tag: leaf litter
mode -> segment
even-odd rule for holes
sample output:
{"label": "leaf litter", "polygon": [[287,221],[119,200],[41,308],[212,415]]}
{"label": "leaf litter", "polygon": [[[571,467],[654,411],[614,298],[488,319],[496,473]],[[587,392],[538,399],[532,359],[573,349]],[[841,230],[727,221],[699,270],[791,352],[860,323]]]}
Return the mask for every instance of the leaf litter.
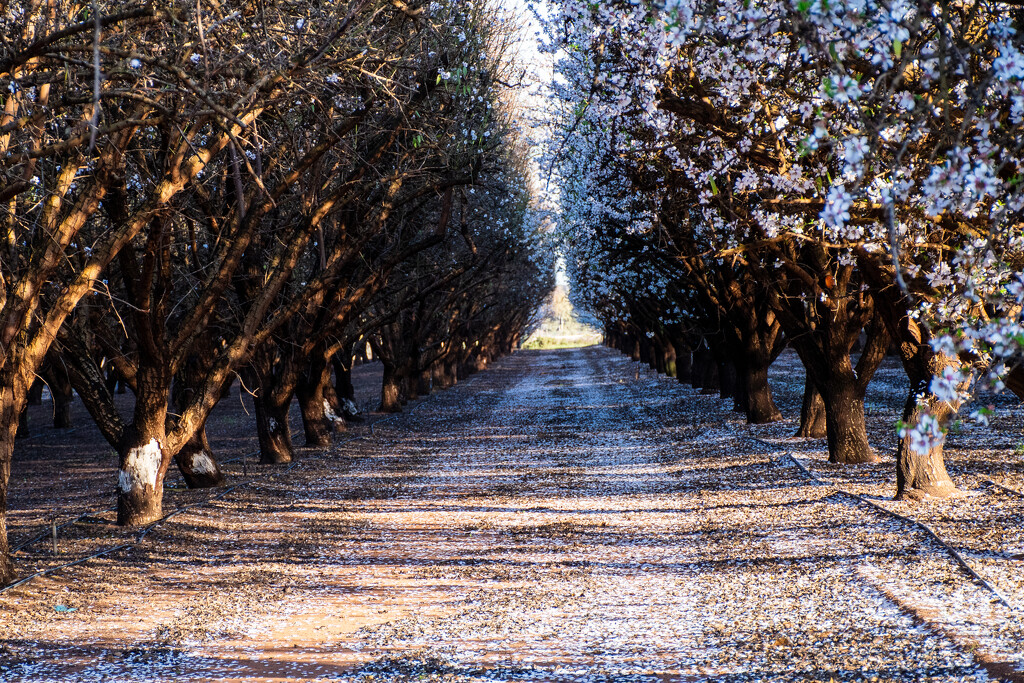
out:
{"label": "leaf litter", "polygon": [[[1015,549],[1021,548],[1020,501],[975,489],[981,475],[1013,485],[1016,469],[972,452],[968,441],[950,444],[957,483],[974,495],[909,507],[890,501],[892,463],[841,471],[826,465],[823,442],[789,440],[795,421],[751,429],[724,402],[648,372],[604,348],[552,352],[521,352],[375,430],[375,436],[307,457],[302,466],[175,517],[128,553],[74,567],[1,596],[0,680],[213,680],[956,681],[986,681],[1022,664],[1021,614],[997,605],[919,531],[830,489],[844,486],[927,523],[956,544],[1016,601],[1024,596]],[[799,374],[785,354],[772,377],[784,413],[799,398]],[[882,417],[902,401],[898,375],[884,372],[868,407]],[[809,480],[784,454],[792,452],[827,485]],[[1006,434],[983,442],[1007,463]],[[881,453],[891,444],[881,429],[871,435]],[[73,605],[77,612],[54,614],[53,604]]]}

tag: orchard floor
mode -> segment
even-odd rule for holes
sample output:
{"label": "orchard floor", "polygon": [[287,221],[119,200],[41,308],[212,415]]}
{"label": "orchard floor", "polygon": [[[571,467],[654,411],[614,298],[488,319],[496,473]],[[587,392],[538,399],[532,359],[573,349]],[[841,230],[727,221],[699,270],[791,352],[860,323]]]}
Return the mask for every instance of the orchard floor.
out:
{"label": "orchard floor", "polygon": [[[959,428],[950,441],[949,466],[963,496],[911,505],[892,501],[893,462],[845,470],[827,465],[822,442],[790,439],[796,421],[750,427],[719,398],[655,375],[605,348],[518,353],[454,388],[411,404],[403,415],[357,431],[328,451],[305,451],[292,469],[227,466],[236,488],[215,492],[168,491],[168,508],[207,501],[164,522],[134,545],[31,581],[0,595],[0,680],[6,681],[613,680],[646,681],[945,681],[1024,680],[1024,501],[985,483],[988,478],[1021,491],[1024,486],[1020,412],[1014,401],[1000,399],[993,431]],[[110,525],[110,492],[81,489],[54,493],[62,521],[97,505],[97,511],[62,529],[57,556],[40,541],[18,556],[24,573],[136,538]],[[45,518],[44,491],[109,473],[109,459],[71,471],[44,468],[38,456],[15,471],[11,535],[29,537]],[[888,362],[873,384],[867,406],[873,441],[883,455],[892,450],[891,426],[905,391],[897,368]],[[928,525],[1010,601],[1010,608],[957,567],[948,551],[915,526],[839,492],[841,488]],[[802,374],[793,355],[785,353],[771,375],[783,414],[798,412]],[[222,430],[224,438],[250,439],[238,424]],[[790,453],[818,478],[805,476]]]}

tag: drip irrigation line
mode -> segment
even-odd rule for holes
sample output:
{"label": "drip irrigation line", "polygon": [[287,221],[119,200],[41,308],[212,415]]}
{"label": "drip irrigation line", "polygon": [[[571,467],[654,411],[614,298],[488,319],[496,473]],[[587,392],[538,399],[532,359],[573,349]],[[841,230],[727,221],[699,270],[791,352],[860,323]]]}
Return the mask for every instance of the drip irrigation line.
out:
{"label": "drip irrigation line", "polygon": [[[52,534],[52,530],[54,527],[50,524],[46,524],[43,531],[31,538],[14,546],[9,552],[13,555],[30,546],[45,539]],[[70,526],[80,521],[84,518],[109,512],[116,510],[116,505],[100,509],[85,512],[63,523],[56,525],[56,530],[61,530]],[[243,455],[219,461],[219,465],[226,464],[258,455],[261,452],[257,450]],[[178,476],[180,479],[180,472]]]}
{"label": "drip irrigation line", "polygon": [[52,427],[54,428],[44,429],[17,440],[23,442],[38,438],[45,435],[49,435],[59,430],[59,435],[63,436],[74,432],[78,430],[78,427],[68,428],[60,428]]}
{"label": "drip irrigation line", "polygon": [[[822,480],[814,474],[794,456],[792,452],[787,450],[783,454],[792,462],[810,479],[819,485],[827,487],[842,495],[855,500],[880,512],[912,526],[923,532],[943,548],[966,573],[996,597],[997,601],[1014,612],[1019,610],[996,586],[983,576],[951,545],[943,539],[928,525],[916,519],[895,512],[861,495]],[[775,444],[751,435],[750,439],[770,448],[778,449],[780,444]],[[990,482],[997,487],[1004,488],[997,484]]]}
{"label": "drip irrigation line", "polygon": [[[15,546],[9,551],[12,556],[23,549],[45,539],[52,534],[53,525],[47,524],[44,531],[34,537]],[[97,510],[87,511],[68,521],[60,524],[55,527],[58,531],[79,522],[83,518],[116,510],[116,506]]]}
{"label": "drip irrigation line", "polygon": [[[1000,590],[970,565],[958,551],[943,539],[927,524],[892,511],[860,495],[823,481],[815,475],[789,451],[785,451],[785,456],[797,466],[802,473],[818,485],[828,487],[843,495],[853,499],[889,516],[911,525],[922,531],[937,543],[951,556],[958,566],[994,596],[998,602],[1015,612],[1020,610]],[[646,402],[641,402],[645,409],[656,419],[661,429],[667,433],[667,423],[663,416]],[[986,478],[986,483],[1009,494],[1024,498],[1024,494]],[[781,444],[775,444],[751,435],[748,438],[772,449],[778,449]],[[639,395],[639,390],[633,390],[634,395]]]}
{"label": "drip irrigation line", "polygon": [[[277,472],[265,472],[225,488],[203,500],[176,509],[144,527],[136,534],[134,539],[49,568],[37,571],[9,584],[0,587],[0,595],[34,579],[128,548],[138,545],[154,528],[173,517],[190,510],[207,505],[223,498],[237,489],[250,485],[270,476],[278,476],[286,474],[309,460],[295,460],[286,468]],[[351,437],[331,444],[331,449],[374,435],[374,425],[380,422],[391,420],[404,415],[411,415],[419,408],[438,394],[431,394],[421,401],[407,413],[399,413],[371,422],[369,433]],[[13,550],[11,554],[46,537],[46,532]],[[86,512],[72,520],[63,524],[59,528],[64,528],[95,512]],[[225,463],[238,460],[260,453],[256,451],[221,462]],[[100,511],[105,512],[116,510],[116,506]],[[468,383],[474,378],[469,378],[461,383]]]}
{"label": "drip irrigation line", "polygon": [[988,485],[1000,490],[1005,493],[1021,498],[1024,498],[1024,493],[1015,489],[1006,486],[987,478],[982,480],[982,482]]}

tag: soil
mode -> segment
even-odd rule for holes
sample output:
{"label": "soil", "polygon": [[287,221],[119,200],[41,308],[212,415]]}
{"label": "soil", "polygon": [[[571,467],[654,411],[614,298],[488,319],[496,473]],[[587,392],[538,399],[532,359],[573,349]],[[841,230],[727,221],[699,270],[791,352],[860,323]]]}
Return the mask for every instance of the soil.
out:
{"label": "soil", "polygon": [[[111,524],[115,457],[79,412],[71,435],[43,429],[43,415],[31,416],[40,436],[19,445],[12,482],[11,525],[14,545],[44,533],[53,516],[61,523],[55,555],[48,535],[15,556],[24,575],[115,547],[126,547],[37,578],[0,595],[0,681],[325,680],[949,681],[1024,680],[1024,500],[987,482],[1024,490],[1020,411],[1015,399],[983,397],[997,407],[992,429],[964,426],[951,436],[947,465],[963,495],[947,501],[894,502],[893,426],[906,390],[897,364],[888,359],[871,386],[867,404],[872,443],[884,457],[880,464],[849,469],[828,465],[823,440],[793,440],[804,378],[794,354],[784,353],[770,377],[786,422],[750,427],[724,402],[653,373],[602,347],[517,353],[451,389],[412,403],[397,417],[370,415],[373,426],[355,427],[328,449],[304,449],[291,467],[227,461],[228,488],[211,491],[166,490],[165,511],[191,506],[141,535]],[[211,421],[210,440],[223,462],[256,449],[252,421],[233,392]],[[374,406],[380,370],[370,363],[357,369],[357,388],[362,406]],[[965,574],[950,546],[989,584]],[[939,543],[914,521],[926,523],[949,547]]]}

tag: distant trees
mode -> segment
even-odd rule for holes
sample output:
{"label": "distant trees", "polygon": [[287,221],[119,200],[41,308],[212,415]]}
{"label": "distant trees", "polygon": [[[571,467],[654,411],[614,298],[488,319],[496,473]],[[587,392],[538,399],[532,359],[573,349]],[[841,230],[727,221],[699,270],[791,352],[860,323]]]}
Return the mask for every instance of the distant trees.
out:
{"label": "distant trees", "polygon": [[[542,294],[549,265],[531,226],[523,156],[513,128],[509,87],[516,80],[507,31],[487,3],[398,3],[364,0],[328,5],[82,4],[56,1],[21,4],[0,16],[0,32],[12,38],[0,47],[0,198],[4,240],[0,302],[3,352],[0,369],[0,579],[11,576],[5,529],[6,492],[16,427],[31,385],[48,353],[57,360],[119,457],[118,522],[133,525],[160,518],[164,475],[174,459],[191,486],[219,485],[223,480],[204,434],[210,411],[239,374],[255,395],[262,462],[286,462],[293,457],[286,410],[298,396],[308,444],[326,445],[345,408],[331,377],[331,367],[350,367],[353,344],[381,340],[387,325],[414,324],[418,344],[393,353],[393,360],[423,377],[467,347],[487,358],[508,352]],[[115,407],[111,375],[129,386],[133,412],[122,416]]]}
{"label": "distant trees", "polygon": [[[563,110],[548,157],[563,182],[563,218],[572,269],[600,280],[591,298],[626,351],[650,355],[672,343],[674,351],[728,348],[732,363],[719,362],[719,382],[735,371],[745,378],[733,388],[752,423],[774,418],[760,369],[773,358],[783,337],[800,355],[809,376],[800,434],[813,435],[823,414],[831,461],[850,463],[873,460],[864,427],[862,396],[888,345],[897,347],[913,387],[905,408],[897,474],[898,496],[948,495],[955,490],[941,461],[944,428],[981,368],[1001,377],[1020,349],[1022,195],[1021,126],[1024,115],[1020,12],[1013,2],[704,2],[700,1],[592,3],[557,1],[548,25],[553,47],[563,49],[554,96]],[[851,354],[863,334],[866,338],[855,364]]]}

